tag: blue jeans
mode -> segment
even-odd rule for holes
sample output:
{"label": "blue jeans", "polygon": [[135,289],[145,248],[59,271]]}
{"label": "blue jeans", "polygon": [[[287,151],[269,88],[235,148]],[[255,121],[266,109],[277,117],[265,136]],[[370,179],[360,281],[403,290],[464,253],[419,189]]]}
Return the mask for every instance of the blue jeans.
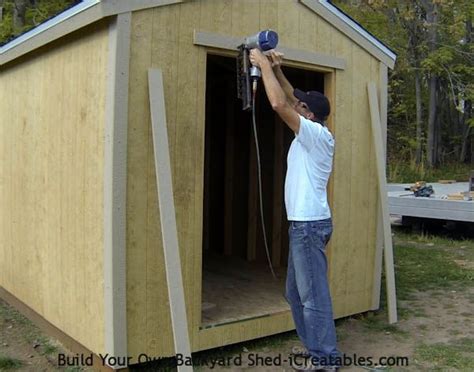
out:
{"label": "blue jeans", "polygon": [[330,365],[329,359],[340,357],[337,347],[335,324],[333,318],[332,305],[327,276],[327,261],[325,248],[332,234],[332,219],[303,222],[290,221],[289,232],[289,254],[286,287],[286,298],[290,305],[298,336],[311,355],[315,360],[321,360],[321,364]]}

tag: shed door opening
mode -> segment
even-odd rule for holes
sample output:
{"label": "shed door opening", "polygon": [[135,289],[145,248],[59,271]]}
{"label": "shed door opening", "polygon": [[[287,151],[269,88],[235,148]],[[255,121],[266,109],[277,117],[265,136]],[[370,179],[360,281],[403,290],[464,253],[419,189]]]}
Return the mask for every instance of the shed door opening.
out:
{"label": "shed door opening", "polygon": [[[267,99],[261,81],[256,100],[256,116],[262,172],[262,182],[265,226],[270,254],[278,279],[272,277],[267,262],[260,217],[256,152],[252,129],[252,117],[250,112],[243,112],[236,93],[236,58],[208,55],[207,60],[204,185],[202,316],[202,326],[206,327],[287,311],[289,307],[284,297],[288,246],[288,226],[284,204],[284,181],[286,170],[286,156],[294,134],[273,111]],[[293,86],[305,90],[324,91],[324,75],[318,72],[284,67],[284,72]]]}

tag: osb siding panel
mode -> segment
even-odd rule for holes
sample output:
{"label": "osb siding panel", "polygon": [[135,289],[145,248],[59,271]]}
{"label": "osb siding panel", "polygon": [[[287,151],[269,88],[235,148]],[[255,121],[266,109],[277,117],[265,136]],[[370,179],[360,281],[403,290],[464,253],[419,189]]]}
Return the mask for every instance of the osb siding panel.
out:
{"label": "osb siding panel", "polygon": [[108,29],[103,23],[87,29],[83,36],[73,36],[20,60],[0,73],[0,110],[2,118],[0,122],[0,256],[0,283],[4,288],[63,331],[91,350],[101,353],[104,349],[103,302],[103,146],[106,70],[108,42]]}
{"label": "osb siding panel", "polygon": [[367,83],[372,80],[378,84],[378,62],[365,51],[340,34],[336,32],[332,37],[332,43],[335,53],[346,60],[348,68],[343,71],[337,71],[336,77],[335,132],[336,147],[333,178],[334,184],[333,216],[335,229],[332,241],[333,256],[331,278],[331,286],[336,317],[345,316],[369,309],[372,298],[376,230],[377,192],[375,154],[371,136],[371,125],[367,91]]}
{"label": "osb siding panel", "polygon": [[337,317],[368,310],[371,304],[373,261],[373,250],[375,246],[375,166],[370,138],[370,119],[366,89],[367,80],[378,80],[374,59],[322,19],[296,1],[265,0],[253,1],[210,0],[189,2],[133,13],[130,82],[127,212],[127,309],[128,346],[131,357],[144,352],[153,355],[172,355],[173,346],[156,189],[148,96],[147,69],[152,66],[163,70],[165,98],[178,232],[191,339],[194,350],[209,348],[277,332],[291,328],[291,318],[277,316],[271,320],[266,319],[233,326],[220,327],[213,330],[199,330],[201,315],[200,300],[201,288],[204,114],[206,49],[193,45],[193,30],[205,31],[242,38],[261,29],[270,28],[278,31],[282,45],[346,58],[348,68],[333,78],[336,101],[333,105],[336,142],[336,152],[332,202],[335,224],[335,230],[331,246],[331,284]]}

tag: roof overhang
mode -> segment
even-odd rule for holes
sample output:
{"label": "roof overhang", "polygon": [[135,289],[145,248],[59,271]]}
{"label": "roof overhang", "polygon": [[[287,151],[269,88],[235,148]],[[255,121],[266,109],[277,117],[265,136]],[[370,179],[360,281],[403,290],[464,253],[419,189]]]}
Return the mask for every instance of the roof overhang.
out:
{"label": "roof overhang", "polygon": [[0,66],[5,64],[40,47],[64,36],[74,31],[107,17],[142,9],[180,3],[187,0],[88,0],[84,0],[75,6],[74,6],[18,37],[0,48]]}
{"label": "roof overhang", "polygon": [[[42,46],[62,37],[67,34],[107,17],[119,14],[148,8],[180,3],[188,0],[83,0],[82,2],[13,40],[0,48],[0,66],[5,64]],[[357,23],[333,5],[328,0],[298,0],[328,22],[390,68],[393,69],[397,55]]]}
{"label": "roof overhang", "polygon": [[396,61],[396,54],[380,41],[338,8],[326,0],[298,0],[304,5],[313,11],[328,22],[345,35],[351,39],[376,58],[378,59],[391,69],[393,69]]}

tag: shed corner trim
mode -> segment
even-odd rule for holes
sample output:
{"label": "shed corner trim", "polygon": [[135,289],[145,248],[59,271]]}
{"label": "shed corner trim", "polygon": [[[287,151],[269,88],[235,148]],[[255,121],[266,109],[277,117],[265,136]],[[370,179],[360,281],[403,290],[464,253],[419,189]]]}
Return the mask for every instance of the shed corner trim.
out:
{"label": "shed corner trim", "polygon": [[128,99],[131,21],[131,12],[117,15],[109,27],[109,53],[107,90],[104,139],[105,143],[104,166],[104,313],[104,330],[105,352],[115,357],[127,357],[127,324],[126,301],[126,178],[127,154]]}

